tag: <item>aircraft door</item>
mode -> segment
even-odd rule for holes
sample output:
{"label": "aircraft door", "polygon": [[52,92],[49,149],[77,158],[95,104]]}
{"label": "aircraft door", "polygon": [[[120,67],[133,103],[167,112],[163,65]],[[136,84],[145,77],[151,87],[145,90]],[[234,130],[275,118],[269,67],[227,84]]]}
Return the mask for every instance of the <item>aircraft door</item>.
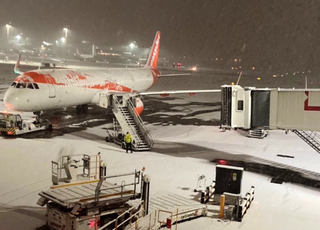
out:
{"label": "aircraft door", "polygon": [[54,79],[50,76],[45,76],[46,82],[48,83],[49,91],[49,98],[55,98],[56,96],[55,82]]}

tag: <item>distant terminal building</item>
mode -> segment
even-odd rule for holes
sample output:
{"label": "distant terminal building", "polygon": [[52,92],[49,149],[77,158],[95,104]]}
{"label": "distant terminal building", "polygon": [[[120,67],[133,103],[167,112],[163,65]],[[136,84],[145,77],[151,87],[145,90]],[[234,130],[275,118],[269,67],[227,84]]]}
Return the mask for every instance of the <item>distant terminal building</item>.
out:
{"label": "distant terminal building", "polygon": [[133,49],[128,48],[128,46],[99,46],[96,53],[96,59],[100,61],[115,62],[119,63],[134,64],[139,64],[139,60],[142,60],[147,58],[150,49],[136,47]]}
{"label": "distant terminal building", "polygon": [[[141,48],[136,46],[132,48],[129,46],[121,46],[99,45],[95,45],[91,43],[87,42],[82,42],[75,45],[78,54],[75,56],[88,56],[93,55],[89,60],[94,59],[95,61],[112,63],[135,64],[142,66],[146,63],[150,50],[149,48]],[[168,60],[165,58],[158,58],[158,66],[168,66]],[[94,47],[94,51],[93,53],[92,47]]]}

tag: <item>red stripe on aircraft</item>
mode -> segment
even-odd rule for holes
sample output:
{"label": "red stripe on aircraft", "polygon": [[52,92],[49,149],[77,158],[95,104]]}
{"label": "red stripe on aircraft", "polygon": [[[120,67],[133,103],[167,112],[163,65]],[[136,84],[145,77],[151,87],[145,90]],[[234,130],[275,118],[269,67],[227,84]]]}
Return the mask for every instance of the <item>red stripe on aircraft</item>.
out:
{"label": "red stripe on aircraft", "polygon": [[[82,75],[73,71],[70,72],[65,74],[65,81],[69,83],[60,82],[56,82],[56,79],[49,74],[42,74],[35,72],[31,71],[23,74],[19,76],[15,79],[15,82],[19,83],[23,82],[24,83],[34,83],[49,84],[61,86],[65,86],[74,84],[78,87],[80,87],[94,89],[106,90],[107,89],[111,91],[125,92],[130,93],[131,89],[127,87],[114,83],[107,81],[101,84],[97,83],[88,83],[87,80],[87,76],[89,77],[93,77],[89,75]],[[84,81],[85,81],[84,84],[80,84]],[[76,83],[80,83],[79,85]]]}

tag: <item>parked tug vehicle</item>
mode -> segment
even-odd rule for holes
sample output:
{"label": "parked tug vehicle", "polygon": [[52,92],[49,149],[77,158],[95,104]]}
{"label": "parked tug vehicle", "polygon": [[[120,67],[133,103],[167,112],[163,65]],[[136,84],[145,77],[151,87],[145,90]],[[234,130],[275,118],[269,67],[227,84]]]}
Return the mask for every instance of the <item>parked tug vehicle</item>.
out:
{"label": "parked tug vehicle", "polygon": [[0,112],[0,133],[3,135],[15,136],[31,132],[43,130],[48,129],[52,129],[52,126],[50,122],[46,120],[33,119],[29,120],[22,119],[20,114],[17,114],[5,112]]}

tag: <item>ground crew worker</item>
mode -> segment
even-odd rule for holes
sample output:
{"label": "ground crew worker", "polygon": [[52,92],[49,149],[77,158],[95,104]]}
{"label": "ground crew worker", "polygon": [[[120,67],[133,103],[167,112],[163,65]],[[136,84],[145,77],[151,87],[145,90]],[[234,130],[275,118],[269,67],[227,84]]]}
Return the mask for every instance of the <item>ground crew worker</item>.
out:
{"label": "ground crew worker", "polygon": [[132,138],[129,132],[127,132],[124,138],[124,139],[126,146],[126,153],[128,153],[128,152],[129,147],[132,154],[133,151],[132,150]]}

